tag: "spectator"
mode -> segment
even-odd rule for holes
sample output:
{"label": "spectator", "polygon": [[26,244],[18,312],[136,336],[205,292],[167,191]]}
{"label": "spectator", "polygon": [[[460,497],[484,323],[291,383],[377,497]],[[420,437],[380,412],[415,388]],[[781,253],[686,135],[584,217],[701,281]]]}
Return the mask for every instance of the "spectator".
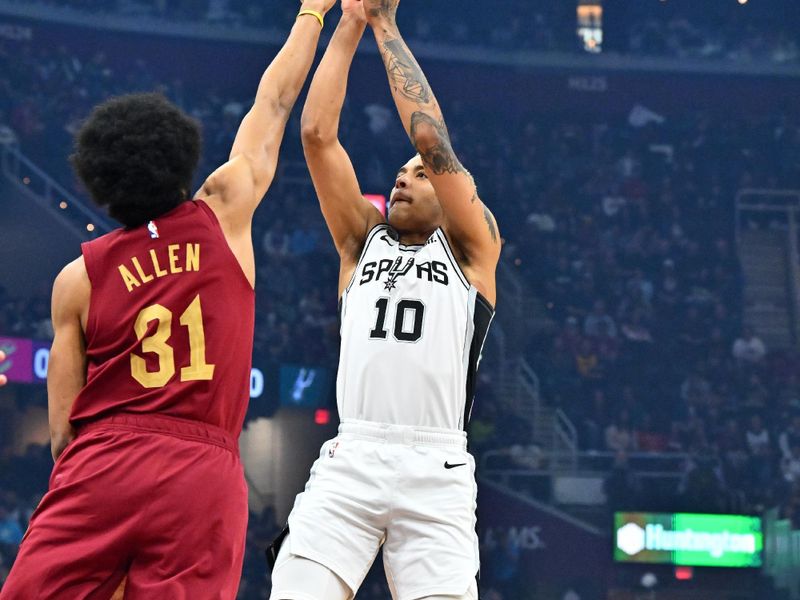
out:
{"label": "spectator", "polygon": [[624,339],[632,344],[642,345],[651,343],[654,341],[651,333],[643,321],[643,313],[639,310],[635,310],[629,315],[631,316],[622,323],[622,334]]}
{"label": "spectator", "polygon": [[743,328],[742,335],[736,339],[733,345],[732,352],[734,358],[741,363],[747,365],[752,365],[761,363],[766,355],[766,348],[762,340],[757,337],[752,327],[747,326]]}
{"label": "spectator", "polygon": [[627,410],[621,410],[617,417],[605,430],[605,444],[607,450],[618,453],[625,452],[629,452],[636,449],[636,436],[632,428],[630,415]]}
{"label": "spectator", "polygon": [[725,511],[727,506],[727,492],[723,479],[722,470],[711,448],[706,447],[701,449],[688,461],[681,487],[686,510],[715,513]]}
{"label": "spectator", "polygon": [[576,354],[579,349],[581,344],[582,338],[578,325],[578,321],[575,316],[571,316],[566,319],[564,327],[559,336],[560,339],[564,348],[568,349],[571,352]]}
{"label": "spectator", "polygon": [[791,458],[793,454],[792,449],[795,445],[800,445],[800,415],[794,415],[791,419],[790,423],[784,431],[779,435],[778,442],[783,458]]}
{"label": "spectator", "polygon": [[781,464],[781,469],[785,480],[792,484],[800,482],[800,443],[797,443],[791,446],[791,452],[789,456],[782,459]]}
{"label": "spectator", "polygon": [[717,433],[716,443],[719,450],[726,481],[733,487],[741,489],[746,485],[746,471],[749,459],[748,452],[749,450],[743,433],[736,418],[731,417],[726,420],[725,426]]}
{"label": "spectator", "polygon": [[669,441],[667,435],[662,431],[657,428],[652,417],[649,413],[645,413],[639,426],[636,432],[636,441],[635,445],[640,452],[661,453],[667,450]]}
{"label": "spectator", "polygon": [[750,457],[750,469],[752,490],[760,496],[769,489],[772,477],[772,452],[770,436],[768,430],[764,427],[762,417],[758,414],[753,414],[750,419],[748,427],[745,433],[745,438]]}
{"label": "spectator", "polygon": [[596,380],[602,378],[602,373],[599,358],[590,340],[584,338],[580,343],[579,348],[575,356],[575,361],[578,374],[585,380]]}
{"label": "spectator", "polygon": [[601,335],[604,331],[609,337],[617,337],[617,327],[613,319],[607,314],[605,301],[601,300],[595,300],[591,313],[587,316],[584,322],[584,332],[587,336],[594,337]]}

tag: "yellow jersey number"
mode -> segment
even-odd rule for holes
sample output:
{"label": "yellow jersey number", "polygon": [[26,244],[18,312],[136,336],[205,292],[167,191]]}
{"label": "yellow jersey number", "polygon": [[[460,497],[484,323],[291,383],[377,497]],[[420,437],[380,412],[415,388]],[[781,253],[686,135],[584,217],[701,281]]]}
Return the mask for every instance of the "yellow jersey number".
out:
{"label": "yellow jersey number", "polygon": [[[138,340],[142,342],[142,352],[154,354],[158,356],[158,370],[148,372],[145,359],[135,353],[131,353],[131,373],[134,379],[146,388],[159,388],[165,386],[174,375],[176,371],[173,348],[167,343],[171,335],[173,315],[171,311],[159,304],[154,304],[140,311],[133,326]],[[206,349],[200,297],[198,294],[180,317],[179,321],[181,326],[187,327],[190,346],[190,366],[181,368],[180,381],[212,380],[215,366],[206,362]],[[153,321],[158,321],[158,326],[153,334],[146,337],[149,324]]]}

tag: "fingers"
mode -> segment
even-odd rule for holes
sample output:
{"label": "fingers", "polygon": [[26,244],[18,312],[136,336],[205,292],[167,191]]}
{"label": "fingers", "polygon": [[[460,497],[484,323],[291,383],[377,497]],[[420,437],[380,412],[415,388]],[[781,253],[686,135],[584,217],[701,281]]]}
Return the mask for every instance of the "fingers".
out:
{"label": "fingers", "polygon": [[[6,376],[1,374],[0,375],[0,386],[5,385],[8,381]],[[6,359],[6,354],[2,351],[0,351],[0,363]]]}

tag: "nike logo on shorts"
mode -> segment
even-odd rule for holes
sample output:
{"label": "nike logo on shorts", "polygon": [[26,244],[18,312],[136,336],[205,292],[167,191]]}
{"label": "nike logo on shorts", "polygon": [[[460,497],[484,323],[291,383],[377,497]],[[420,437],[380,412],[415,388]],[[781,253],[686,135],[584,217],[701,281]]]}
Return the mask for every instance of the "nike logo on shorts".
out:
{"label": "nike logo on shorts", "polygon": [[444,465],[445,469],[452,469],[458,467],[467,465],[465,464],[467,463],[463,463],[451,464],[446,461]]}

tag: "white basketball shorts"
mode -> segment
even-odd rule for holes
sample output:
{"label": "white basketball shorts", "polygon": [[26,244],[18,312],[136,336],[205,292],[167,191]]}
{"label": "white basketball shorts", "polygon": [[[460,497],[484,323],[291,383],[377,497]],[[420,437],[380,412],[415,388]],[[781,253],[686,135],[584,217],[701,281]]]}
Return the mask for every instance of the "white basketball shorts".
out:
{"label": "white basketball shorts", "polygon": [[465,432],[430,428],[416,428],[345,419],[340,426],[338,436],[323,445],[319,458],[314,464],[304,492],[298,495],[289,518],[292,553],[320,563],[335,572],[354,592],[358,590],[382,544],[385,570],[397,600],[414,600],[431,595],[463,595],[471,588],[479,569],[479,554],[476,530],[476,487],[473,458],[466,450]]}

